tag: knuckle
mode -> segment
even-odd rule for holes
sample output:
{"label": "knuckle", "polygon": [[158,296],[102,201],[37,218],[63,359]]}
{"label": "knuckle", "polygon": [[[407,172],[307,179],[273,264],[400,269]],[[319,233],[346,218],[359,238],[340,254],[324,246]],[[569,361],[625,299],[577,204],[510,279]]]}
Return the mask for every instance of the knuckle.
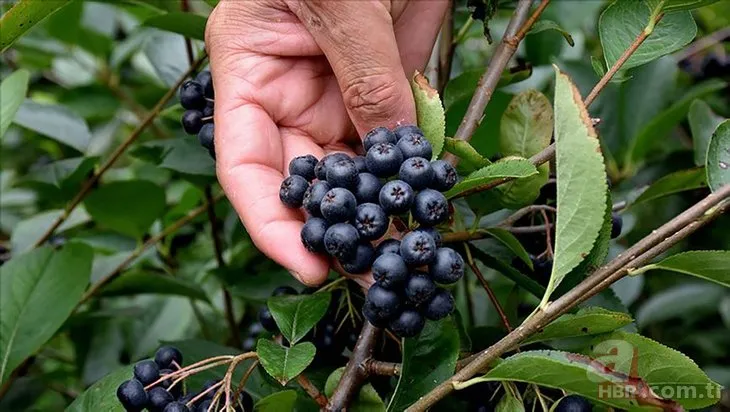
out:
{"label": "knuckle", "polygon": [[346,82],[342,93],[344,102],[347,109],[367,121],[380,121],[388,118],[399,109],[402,103],[398,81],[388,74],[376,74],[374,75],[353,77],[352,80]]}

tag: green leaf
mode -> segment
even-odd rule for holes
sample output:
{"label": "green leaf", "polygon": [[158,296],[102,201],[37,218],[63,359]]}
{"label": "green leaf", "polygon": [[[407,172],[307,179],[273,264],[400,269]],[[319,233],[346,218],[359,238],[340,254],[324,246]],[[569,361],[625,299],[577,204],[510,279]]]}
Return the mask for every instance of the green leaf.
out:
{"label": "green leaf", "polygon": [[665,0],[662,10],[667,11],[688,10],[699,8],[712,4],[720,0]]}
{"label": "green leaf", "polygon": [[[458,76],[448,81],[444,90],[444,106],[447,110],[451,108],[454,103],[463,99],[471,99],[479,81],[484,73],[484,69],[480,68],[475,70],[466,71]],[[531,76],[532,72],[532,68],[526,68],[508,69],[503,72],[498,83],[498,87],[502,87],[525,80]]]}
{"label": "green leaf", "polygon": [[283,385],[304,371],[314,358],[316,350],[315,346],[309,342],[300,343],[288,348],[266,339],[258,339],[257,351],[261,364],[268,373]]}
{"label": "green leaf", "polygon": [[254,411],[261,412],[278,412],[291,411],[295,410],[294,406],[297,398],[297,392],[294,390],[286,390],[272,394],[258,401],[254,407]]}
{"label": "green leaf", "polygon": [[684,318],[690,315],[695,316],[708,315],[716,312],[717,307],[725,292],[721,287],[708,283],[700,283],[696,284],[684,284],[663,290],[651,295],[636,311],[636,317],[638,326],[642,327],[671,319]]}
{"label": "green leaf", "polygon": [[484,167],[472,173],[458,183],[451,189],[445,193],[446,197],[450,199],[456,197],[469,190],[490,182],[499,178],[507,177],[522,178],[536,175],[538,172],[534,165],[527,159],[511,157],[502,159],[499,161]]}
{"label": "green leaf", "polygon": [[46,18],[68,4],[72,0],[45,1],[25,0],[21,0],[17,2],[4,14],[0,20],[3,29],[0,33],[0,52],[4,53],[13,43],[27,31]]}
{"label": "green leaf", "polygon": [[[528,158],[538,153],[547,147],[550,143],[553,131],[553,110],[549,100],[541,93],[531,88],[514,97],[503,114],[500,125],[499,149],[503,156],[516,156]],[[528,178],[510,182],[498,187],[501,193],[500,200],[506,208],[518,208],[533,203],[540,193],[540,189],[547,181],[549,177],[549,165],[545,164],[538,167],[538,175]]]}
{"label": "green leaf", "polygon": [[[373,388],[372,384],[369,383],[363,386],[362,386],[357,395],[350,404],[347,411],[356,412],[385,412],[385,405],[375,389]],[[332,372],[326,380],[325,389],[325,395],[328,397],[332,396],[344,372],[345,367],[340,367]]]}
{"label": "green leaf", "polygon": [[208,176],[215,177],[215,163],[206,150],[198,143],[197,139],[185,136],[179,138],[151,141],[135,148],[131,153],[134,156],[163,168],[190,175]]}
{"label": "green leaf", "polygon": [[730,183],[730,120],[726,120],[718,126],[711,138],[708,148],[706,163],[707,179],[709,185],[713,192],[721,187]]}
{"label": "green leaf", "polygon": [[71,243],[56,252],[46,246],[14,258],[0,267],[0,382],[5,382],[11,372],[49,340],[69,317],[79,301],[89,280],[93,255],[92,250],[84,245]]}
{"label": "green leaf", "polygon": [[68,183],[70,187],[80,182],[93,170],[98,158],[96,157],[74,157],[53,162],[34,169],[26,176],[25,180],[44,183],[48,184],[60,189]]}
{"label": "green leaf", "polygon": [[26,69],[19,69],[3,80],[0,86],[0,95],[3,96],[0,102],[0,138],[2,138],[15,117],[16,113],[25,99],[27,92],[30,74]]}
{"label": "green leaf", "polygon": [[309,295],[288,295],[269,298],[267,304],[274,318],[282,333],[292,344],[296,343],[306,335],[317,323],[324,315],[328,309],[331,297],[331,293],[316,293]]}
{"label": "green leaf", "polygon": [[488,228],[483,231],[498,240],[507,247],[531,269],[533,269],[533,263],[524,247],[512,233],[504,229],[498,228]]}
{"label": "green leaf", "polygon": [[669,392],[667,389],[673,389],[671,393],[675,395],[672,399],[688,410],[704,408],[713,405],[719,401],[721,387],[709,379],[705,373],[687,356],[677,351],[638,334],[620,331],[616,331],[611,334],[596,338],[585,353],[605,365],[612,365],[613,370],[622,374],[638,376],[651,386],[656,393]]}
{"label": "green leaf", "polygon": [[23,127],[48,137],[73,148],[80,152],[84,153],[89,145],[91,138],[91,134],[87,125],[83,118],[72,112],[67,108],[63,106],[37,103],[31,100],[26,99],[20,107],[13,121],[17,124]]}
{"label": "green leaf", "polygon": [[688,122],[690,127],[694,148],[694,157],[696,166],[705,166],[707,151],[711,137],[716,128],[723,122],[724,118],[716,115],[709,106],[709,105],[702,100],[696,99],[691,103],[688,114]]}
{"label": "green leaf", "polygon": [[525,412],[525,407],[518,390],[513,385],[509,384],[503,384],[506,388],[510,388],[505,391],[505,395],[501,398],[497,405],[496,404],[495,412]]}
{"label": "green leaf", "polygon": [[133,237],[140,238],[145,234],[153,222],[164,213],[166,205],[164,190],[152,182],[144,180],[128,180],[126,181],[117,181],[106,184],[92,192],[86,199],[84,203],[88,212],[99,225]]}
{"label": "green leaf", "polygon": [[[631,0],[615,0],[601,15],[599,21],[599,35],[607,67],[612,67],[623,53],[627,50],[649,23],[651,18],[651,11],[647,2]],[[621,70],[627,70],[644,64],[680,49],[689,43],[696,36],[697,28],[690,12],[686,11],[677,11],[666,14],[655,26],[653,31],[624,64]]]}
{"label": "green leaf", "polygon": [[703,250],[701,251],[690,251],[674,255],[664,259],[657,263],[648,265],[638,270],[642,272],[649,270],[658,269],[668,270],[693,276],[714,282],[730,288],[730,251],[722,250],[715,250],[713,251]]}
{"label": "green leaf", "polygon": [[630,324],[633,320],[628,314],[610,311],[600,307],[588,307],[580,309],[576,314],[564,314],[543,328],[540,332],[533,335],[524,341],[523,344],[541,342],[549,340],[583,336],[595,335],[610,332]]}
{"label": "green leaf", "polygon": [[[25,220],[19,222],[13,230],[11,237],[11,244],[15,253],[22,253],[32,248],[35,244],[43,235],[64,212],[63,210],[49,210],[32,216]],[[65,231],[86,223],[91,219],[89,215],[83,207],[78,207],[70,214],[68,218],[54,233],[58,235]]]}
{"label": "green leaf", "polygon": [[101,292],[103,296],[130,296],[144,294],[173,295],[184,296],[201,300],[208,300],[206,294],[198,285],[194,283],[179,277],[149,273],[138,271],[139,272],[126,273],[115,280],[107,286]]}
{"label": "green leaf", "polygon": [[120,412],[126,411],[116,396],[116,391],[120,384],[132,377],[131,366],[125,366],[107,375],[90,387],[74,400],[65,410],[65,412],[95,412],[99,411]]}
{"label": "green leaf", "polygon": [[472,170],[475,170],[486,166],[492,163],[492,162],[482,156],[469,142],[447,137],[445,140],[444,150],[457,156],[462,160],[461,165],[467,164]]}
{"label": "green leaf", "polygon": [[388,411],[402,411],[439,384],[452,376],[454,372],[459,352],[460,345],[457,327],[452,318],[450,317],[434,322],[428,322],[419,336],[413,338],[405,339],[403,345],[403,358],[401,371],[397,386],[388,406]]}
{"label": "green leaf", "polygon": [[694,168],[696,169],[681,170],[662,177],[656,181],[639,196],[632,204],[634,205],[660,198],[673,194],[689,190],[699,189],[707,186],[706,179],[706,173],[704,168]]}
{"label": "green leaf", "polygon": [[603,225],[607,199],[606,175],[597,135],[583,103],[579,92],[567,76],[556,67],[555,110],[556,167],[557,179],[557,212],[554,262],[550,280],[541,305],[547,304],[552,293],[568,273],[580,264],[592,249]]}
{"label": "green leaf", "polygon": [[180,34],[187,37],[198,40],[204,40],[205,34],[205,30],[207,19],[203,16],[187,12],[177,12],[173,11],[166,14],[152,17],[146,20],[141,24],[144,26],[152,27]]}
{"label": "green leaf", "polygon": [[433,89],[429,84],[427,78],[417,71],[411,81],[411,86],[416,106],[417,118],[417,124],[433,147],[433,153],[432,158],[436,160],[443,149],[445,134],[445,112],[443,107],[437,90]]}
{"label": "green leaf", "polygon": [[528,34],[534,34],[545,31],[550,30],[554,30],[559,32],[565,39],[568,44],[572,47],[575,45],[574,41],[570,33],[564,29],[557,23],[554,21],[545,19],[537,20],[528,33]]}

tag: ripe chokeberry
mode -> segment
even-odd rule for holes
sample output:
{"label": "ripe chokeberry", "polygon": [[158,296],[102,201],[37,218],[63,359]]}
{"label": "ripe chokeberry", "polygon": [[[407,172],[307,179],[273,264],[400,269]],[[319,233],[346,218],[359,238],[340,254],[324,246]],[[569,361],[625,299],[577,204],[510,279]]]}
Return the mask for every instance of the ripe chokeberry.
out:
{"label": "ripe chokeberry", "polygon": [[411,309],[406,309],[391,321],[388,328],[398,337],[406,338],[415,336],[421,332],[425,324],[425,320],[421,314],[415,310]]}
{"label": "ripe chokeberry", "polygon": [[464,274],[464,262],[462,258],[457,252],[450,248],[446,248],[442,247],[437,249],[435,254],[435,258],[433,262],[429,267],[429,274],[434,281],[443,284],[450,284],[459,280]]}
{"label": "ripe chokeberry", "polygon": [[431,236],[434,240],[437,247],[441,247],[443,241],[443,237],[442,235],[436,228],[432,227],[420,227],[416,229],[413,231],[422,232],[423,232]]}
{"label": "ripe chokeberry", "polygon": [[363,173],[368,171],[367,168],[365,157],[361,155],[358,155],[351,158],[351,159],[355,165],[359,173]]}
{"label": "ripe chokeberry", "polygon": [[376,251],[376,256],[380,256],[387,253],[394,253],[398,255],[400,254],[400,240],[396,239],[387,239],[382,242],[377,246]]}
{"label": "ripe chokeberry", "polygon": [[455,306],[453,297],[449,291],[438,287],[436,291],[428,302],[424,306],[423,313],[426,318],[432,320],[438,320],[447,316],[453,312]]}
{"label": "ripe chokeberry", "polygon": [[166,406],[170,403],[174,401],[174,398],[170,392],[161,387],[157,386],[152,388],[148,392],[148,397],[149,397],[147,409],[151,412],[162,412]]}
{"label": "ripe chokeberry", "polygon": [[410,232],[402,238],[400,248],[400,254],[407,265],[415,267],[429,264],[434,261],[436,254],[436,247],[434,239],[429,235],[423,232]]}
{"label": "ripe chokeberry", "polygon": [[[209,101],[210,102],[207,102],[206,106],[202,111],[203,120],[204,122],[208,122],[212,121],[212,117],[214,116],[214,103]],[[208,118],[210,119],[205,119]]]}
{"label": "ripe chokeberry", "polygon": [[[158,385],[165,389],[172,394],[174,398],[181,396],[183,387],[180,383],[171,388],[173,381],[174,383],[174,378],[167,378]],[[171,369],[161,369],[160,372],[161,377],[171,374],[174,371]]]}
{"label": "ripe chokeberry", "polygon": [[431,184],[433,177],[433,170],[429,161],[420,157],[414,157],[407,159],[401,164],[398,175],[399,179],[407,183],[415,190],[420,190],[426,188]]}
{"label": "ripe chokeberry", "polygon": [[210,410],[208,409],[213,410],[213,408],[211,408],[212,403],[212,399],[204,399],[196,408],[196,412],[207,412]]}
{"label": "ripe chokeberry", "polygon": [[382,208],[389,214],[399,214],[407,212],[411,206],[415,197],[413,189],[406,183],[400,180],[394,180],[386,183],[381,189],[379,196],[379,202]]}
{"label": "ripe chokeberry", "polygon": [[298,208],[302,206],[304,195],[309,186],[307,180],[301,176],[295,175],[291,175],[282,181],[279,193],[279,198],[284,205],[290,208]]}
{"label": "ripe chokeberry", "polygon": [[374,248],[370,242],[360,242],[357,246],[356,250],[353,256],[340,262],[345,271],[352,274],[361,274],[366,272],[371,268],[375,255]]}
{"label": "ripe chokeberry", "polygon": [[202,126],[197,135],[200,145],[208,150],[209,152],[214,151],[214,147],[215,123],[207,123]]}
{"label": "ripe chokeberry", "polygon": [[117,389],[116,395],[119,400],[127,411],[140,411],[147,406],[149,399],[147,392],[146,392],[142,383],[136,379],[132,379],[122,383]]}
{"label": "ripe chokeberry", "polygon": [[305,192],[303,199],[303,206],[308,213],[313,216],[321,217],[321,204],[326,194],[332,187],[325,181],[317,181],[310,185]]}
{"label": "ripe chokeberry", "polygon": [[314,171],[316,164],[317,166],[318,160],[312,155],[306,155],[302,156],[299,156],[292,159],[288,166],[289,174],[292,175],[298,175],[303,177],[308,181],[312,181],[316,177]]}
{"label": "ripe chokeberry", "polygon": [[372,268],[373,277],[379,285],[388,289],[392,289],[401,285],[404,284],[409,274],[407,266],[400,255],[393,253],[386,253],[377,257],[373,263]]}
{"label": "ripe chokeberry", "polygon": [[611,239],[617,238],[621,234],[623,226],[623,220],[622,216],[616,213],[612,213],[612,219],[611,236],[610,234]]}
{"label": "ripe chokeberry", "polygon": [[355,216],[357,203],[355,196],[348,190],[344,188],[339,188],[335,187],[327,192],[321,202],[320,208],[322,216],[330,223],[334,223],[350,221]]}
{"label": "ripe chokeberry", "polygon": [[447,199],[442,193],[432,189],[423,189],[415,196],[412,208],[413,218],[422,225],[427,226],[434,226],[444,222],[449,218],[449,208]]}
{"label": "ripe chokeberry", "polygon": [[442,160],[436,160],[431,163],[431,167],[433,171],[433,178],[430,187],[439,191],[444,192],[452,188],[456,184],[458,177],[456,170],[449,162]]}
{"label": "ripe chokeberry", "polygon": [[326,176],[327,170],[331,164],[339,160],[345,159],[349,159],[348,155],[344,153],[339,152],[337,153],[332,153],[323,157],[315,166],[315,174],[317,178],[321,181],[326,181]]}
{"label": "ripe chokeberry", "polygon": [[155,361],[151,360],[144,360],[135,364],[133,369],[134,377],[138,380],[145,386],[150,384],[158,380],[160,376],[159,371],[159,367]]}
{"label": "ripe chokeberry", "polygon": [[410,134],[398,140],[397,146],[400,150],[404,159],[416,157],[421,157],[427,159],[431,159],[432,155],[432,147],[429,141],[424,136],[415,134]]}
{"label": "ripe chokeberry", "polygon": [[234,410],[242,412],[252,412],[254,409],[254,403],[253,399],[249,393],[245,391],[242,391],[239,396],[238,400],[234,402]]}
{"label": "ripe chokeberry", "polygon": [[278,326],[271,312],[268,307],[269,306],[263,305],[259,310],[258,315],[258,319],[262,326],[267,330],[271,332],[278,332]]}
{"label": "ripe chokeberry", "polygon": [[369,171],[376,176],[386,178],[397,174],[404,158],[403,155],[398,147],[391,143],[377,143],[369,149],[366,155],[366,164]]}
{"label": "ripe chokeberry", "polygon": [[365,319],[370,323],[375,326],[380,328],[384,328],[388,326],[389,320],[388,318],[383,318],[380,311],[370,302],[366,300],[362,308],[362,313]]}
{"label": "ripe chokeberry", "polygon": [[385,143],[396,144],[397,140],[396,136],[392,131],[385,127],[378,127],[373,129],[366,134],[363,139],[363,144],[365,151],[367,151],[376,144],[381,143]]}
{"label": "ripe chokeberry", "polygon": [[377,203],[379,194],[382,187],[380,180],[374,175],[370,173],[365,172],[358,175],[358,181],[353,190],[353,193],[359,203]]}
{"label": "ripe chokeberry", "polygon": [[414,135],[420,136],[424,136],[423,131],[415,125],[404,125],[396,127],[393,131],[397,140],[399,140],[407,136]]}
{"label": "ripe chokeberry", "polygon": [[210,99],[214,99],[214,91],[212,77],[210,71],[206,70],[199,72],[195,79],[202,87],[204,92],[204,96]]}
{"label": "ripe chokeberry", "polygon": [[401,299],[396,292],[387,289],[376,283],[370,287],[367,293],[367,302],[369,302],[377,318],[383,320],[392,318],[397,315],[401,307]]}
{"label": "ripe chokeberry", "polygon": [[203,126],[203,113],[198,110],[186,110],[183,114],[181,122],[184,130],[187,134],[192,135],[196,135],[200,131]]}
{"label": "ripe chokeberry", "polygon": [[164,409],[163,412],[190,412],[190,409],[183,403],[179,402],[175,401],[177,402],[172,402],[168,404],[167,405]]}
{"label": "ripe chokeberry", "polygon": [[322,253],[326,252],[324,241],[325,234],[328,227],[327,223],[324,219],[315,217],[310,217],[303,226],[301,232],[301,240],[306,249],[315,253]]}
{"label": "ripe chokeberry", "polygon": [[355,226],[361,239],[366,240],[374,240],[383,236],[386,232],[388,228],[389,220],[387,215],[383,209],[378,205],[373,203],[364,203],[357,206],[355,217]]}
{"label": "ripe chokeberry", "polygon": [[[160,369],[170,369],[175,367],[175,362],[178,366],[182,365],[183,356],[181,352],[176,348],[172,346],[162,346],[156,351],[154,360],[157,364]],[[162,374],[162,371],[159,372]]]}
{"label": "ripe chokeberry", "polygon": [[408,279],[405,286],[405,293],[408,303],[415,307],[419,306],[424,303],[429,301],[435,292],[436,290],[436,286],[426,273],[414,271]]}
{"label": "ripe chokeberry", "polygon": [[192,110],[190,109],[202,110],[206,105],[206,101],[203,86],[195,80],[189,80],[181,85],[179,99],[181,104],[185,109]]}
{"label": "ripe chokeberry", "polygon": [[570,395],[560,399],[554,409],[555,412],[589,412],[593,409],[590,403],[587,399],[577,395]]}
{"label": "ripe chokeberry", "polygon": [[327,167],[326,175],[328,183],[333,187],[341,187],[349,189],[353,188],[357,185],[358,171],[354,162],[351,159],[347,158],[338,160]]}
{"label": "ripe chokeberry", "polygon": [[346,260],[350,258],[355,254],[359,240],[357,229],[352,225],[344,223],[336,223],[328,228],[325,234],[324,243],[327,253],[341,260]]}

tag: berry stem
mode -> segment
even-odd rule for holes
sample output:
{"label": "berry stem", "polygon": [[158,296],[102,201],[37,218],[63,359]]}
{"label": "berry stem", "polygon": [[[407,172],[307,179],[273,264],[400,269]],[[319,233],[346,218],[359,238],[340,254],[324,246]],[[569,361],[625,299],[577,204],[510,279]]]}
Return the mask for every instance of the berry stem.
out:
{"label": "berry stem", "polygon": [[194,403],[203,398],[209,393],[215,389],[216,391],[223,383],[224,382],[220,381],[208,388],[204,391],[197,395],[188,402],[187,402],[186,406],[191,407]]}
{"label": "berry stem", "polygon": [[191,371],[196,370],[204,365],[206,366],[213,363],[217,366],[230,362],[234,357],[233,355],[224,355],[215,357],[208,358],[173,372],[169,374],[163,375],[157,380],[150,384],[145,387],[145,390],[149,390],[156,385],[170,378],[177,377]]}
{"label": "berry stem", "polygon": [[305,391],[321,408],[326,408],[328,401],[325,395],[318,390],[314,385],[304,374],[300,374],[297,378],[297,381],[299,384]]}
{"label": "berry stem", "polygon": [[508,333],[513,330],[506,314],[489,284],[474,261],[471,253],[469,244],[465,242],[463,245],[467,256],[467,263],[472,271],[478,279],[486,292],[490,300],[498,313],[503,324]]}

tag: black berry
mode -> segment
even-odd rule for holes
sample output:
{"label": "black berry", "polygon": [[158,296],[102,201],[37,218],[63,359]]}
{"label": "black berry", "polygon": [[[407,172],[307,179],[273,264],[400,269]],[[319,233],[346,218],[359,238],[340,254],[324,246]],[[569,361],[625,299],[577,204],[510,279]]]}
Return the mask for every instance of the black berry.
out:
{"label": "black berry", "polygon": [[552,272],[553,262],[552,260],[546,257],[536,257],[530,254],[530,258],[533,264],[533,271],[537,278],[537,280],[549,280]]}
{"label": "black berry", "polygon": [[323,218],[311,217],[304,224],[301,231],[301,240],[306,249],[315,253],[322,253],[326,252],[324,244],[324,238],[328,227],[327,223]]}
{"label": "black berry", "polygon": [[415,125],[403,125],[396,127],[393,131],[396,136],[397,140],[399,140],[407,136],[413,135],[420,136],[424,136],[423,131]]}
{"label": "black berry", "polygon": [[215,127],[214,123],[207,123],[202,126],[198,133],[198,140],[201,146],[207,149],[210,151],[214,150],[214,143]]}
{"label": "black berry", "polygon": [[207,400],[203,400],[198,406],[197,405],[196,412],[208,412],[210,408],[211,411],[214,410],[211,406],[212,404],[212,400],[210,399],[205,399]]}
{"label": "black berry", "polygon": [[324,241],[326,251],[331,255],[336,257],[341,260],[346,260],[353,257],[357,249],[359,238],[357,230],[354,226],[344,223],[337,223],[328,228],[325,234]]}
{"label": "black berry", "polygon": [[159,379],[160,376],[159,371],[159,366],[152,360],[145,360],[139,362],[135,364],[133,369],[134,377],[138,380],[145,386],[149,385]]}
{"label": "black berry", "polygon": [[370,323],[375,326],[380,328],[384,328],[388,326],[389,319],[381,317],[380,313],[372,303],[366,300],[364,304],[362,309],[362,313],[365,319]]}
{"label": "black berry", "polygon": [[318,181],[311,184],[305,192],[303,199],[303,206],[310,215],[320,217],[322,216],[321,211],[321,204],[326,194],[332,187],[325,181]]}
{"label": "black berry", "polygon": [[283,180],[279,193],[279,198],[284,205],[290,208],[297,208],[302,207],[304,195],[309,186],[309,184],[305,178],[297,175],[292,175]]}
{"label": "black berry", "polygon": [[[158,385],[170,392],[174,398],[179,397],[182,393],[183,385],[179,383],[175,385],[172,389],[171,386],[175,379],[173,378],[167,378]],[[160,372],[161,377],[163,377],[173,373],[173,369],[161,369]]]}
{"label": "black berry", "polygon": [[202,115],[204,119],[203,121],[206,122],[211,122],[212,120],[213,119],[209,119],[205,120],[205,118],[209,118],[213,116],[214,116],[214,103],[209,101],[210,102],[207,102],[206,106],[202,111]]}
{"label": "black berry", "polygon": [[164,408],[163,412],[190,412],[190,410],[184,403],[178,402],[171,402]]}
{"label": "black berry", "polygon": [[269,306],[263,305],[259,310],[258,315],[258,319],[262,326],[267,330],[271,332],[278,332],[278,326],[271,312],[268,307]]}
{"label": "black berry", "polygon": [[340,159],[328,166],[326,173],[327,181],[332,187],[354,188],[357,184],[358,172],[356,165],[351,159],[347,158],[348,159]]}
{"label": "black berry", "polygon": [[183,358],[182,354],[177,348],[170,346],[161,346],[156,352],[154,359],[160,369],[167,369],[175,367],[174,363],[181,367]]}
{"label": "black berry", "polygon": [[321,203],[320,208],[322,216],[330,223],[345,222],[354,218],[356,211],[357,201],[354,195],[349,190],[342,188],[333,188],[326,193]]}
{"label": "black berry", "polygon": [[397,146],[400,150],[405,160],[406,159],[416,157],[421,157],[427,159],[431,159],[432,155],[432,147],[429,141],[424,136],[415,134],[409,134],[398,141]]}
{"label": "black berry", "polygon": [[434,240],[437,247],[441,247],[443,239],[442,235],[436,228],[432,227],[420,227],[416,229],[413,231],[422,232],[423,232],[431,236]]}
{"label": "black berry", "polygon": [[383,288],[392,289],[401,285],[404,284],[409,274],[407,266],[400,255],[393,253],[385,253],[376,258],[372,266],[372,271],[373,277]]}
{"label": "black berry", "polygon": [[237,411],[253,412],[254,408],[254,404],[253,399],[249,393],[245,391],[241,391],[238,401],[234,405],[234,409]]}
{"label": "black berry", "polygon": [[442,160],[436,160],[431,163],[431,167],[433,171],[433,178],[430,187],[436,190],[443,192],[452,188],[456,183],[458,178],[456,170],[449,162]]}
{"label": "black berry", "polygon": [[425,319],[417,311],[410,309],[406,309],[398,316],[391,321],[388,328],[398,337],[406,338],[415,336],[421,332],[425,324]]}
{"label": "black berry", "polygon": [[381,286],[376,283],[369,288],[367,295],[367,299],[375,313],[380,320],[390,319],[397,315],[401,306],[401,300],[397,293]]}
{"label": "black berry", "polygon": [[400,254],[407,265],[414,267],[430,264],[435,259],[436,253],[436,247],[434,239],[429,235],[423,232],[410,232],[402,238],[400,248]]}
{"label": "black berry", "polygon": [[453,297],[449,291],[438,287],[436,291],[428,302],[423,306],[423,313],[426,318],[432,320],[438,320],[447,316],[453,312],[455,306]]}
{"label": "black berry", "polygon": [[359,203],[377,203],[379,194],[382,187],[380,180],[373,174],[365,172],[359,174],[357,183],[353,190],[354,195]]}
{"label": "black berry", "polygon": [[618,237],[621,234],[623,226],[623,217],[615,213],[613,213],[612,216],[612,222],[611,233],[610,237],[613,239]]}
{"label": "black berry", "polygon": [[335,162],[339,160],[345,159],[349,159],[348,155],[344,153],[339,152],[337,153],[333,153],[325,156],[319,161],[315,167],[315,174],[317,178],[322,181],[326,180],[326,175],[328,167]]}
{"label": "black berry", "polygon": [[407,183],[415,190],[420,190],[426,188],[431,184],[433,177],[433,170],[429,161],[420,157],[413,157],[405,160],[402,164],[399,171],[399,179]]}
{"label": "black berry", "polygon": [[357,246],[356,250],[353,256],[348,259],[341,261],[343,267],[349,274],[362,274],[366,272],[371,268],[375,255],[374,248],[370,242],[360,242]]}
{"label": "black berry", "polygon": [[422,225],[427,226],[434,226],[444,222],[449,218],[449,211],[448,202],[446,198],[442,193],[432,189],[424,189],[416,195],[413,203],[412,210],[413,218]]}
{"label": "black berry", "polygon": [[285,286],[280,286],[274,289],[273,293],[272,291],[272,296],[277,297],[275,296],[294,295],[298,295],[298,294],[297,290],[290,286],[284,285]]}
{"label": "black berry", "polygon": [[387,253],[394,253],[398,255],[400,254],[400,240],[394,239],[387,239],[380,243],[376,249],[376,256],[380,256]]}
{"label": "black berry", "polygon": [[408,302],[413,306],[418,306],[430,300],[436,290],[436,286],[426,273],[418,272],[414,272],[408,279],[405,286],[405,294]]}
{"label": "black berry", "polygon": [[377,127],[366,134],[363,139],[363,144],[365,151],[367,151],[376,144],[381,143],[385,143],[396,144],[397,140],[395,134],[386,127]]}
{"label": "black berry", "polygon": [[404,158],[403,155],[398,147],[390,143],[378,143],[369,149],[366,155],[366,163],[368,170],[376,176],[386,178],[397,174]]}
{"label": "black berry", "polygon": [[307,155],[303,156],[294,157],[289,164],[288,170],[290,175],[297,175],[301,176],[308,181],[315,179],[315,174],[314,170],[316,165],[317,165],[318,161],[313,155]]}
{"label": "black berry", "polygon": [[183,107],[188,110],[193,109],[202,110],[206,105],[206,101],[203,86],[195,80],[188,80],[180,87],[180,102]]}
{"label": "black berry", "polygon": [[413,189],[406,183],[400,180],[394,180],[386,183],[381,189],[379,196],[379,202],[382,208],[389,214],[399,214],[407,212],[411,206],[415,197]]}
{"label": "black berry", "polygon": [[354,163],[359,173],[368,172],[367,168],[366,161],[364,156],[358,155],[359,156],[355,156],[351,159]]}
{"label": "black berry", "polygon": [[185,132],[190,135],[196,135],[200,131],[203,126],[203,113],[198,110],[188,110],[183,113],[182,120],[182,125]]}
{"label": "black berry", "polygon": [[575,395],[571,395],[563,398],[558,401],[557,405],[554,409],[555,412],[588,412],[592,411],[592,407],[589,401],[581,396]]}
{"label": "black berry", "polygon": [[141,382],[136,379],[132,379],[122,383],[118,388],[116,393],[119,400],[127,411],[140,411],[146,407],[149,399],[148,395],[145,391],[144,386]]}
{"label": "black berry", "polygon": [[374,240],[383,236],[386,232],[388,228],[389,220],[387,215],[383,209],[378,205],[373,203],[366,203],[357,205],[355,217],[355,226],[361,239],[368,240]]}
{"label": "black berry", "polygon": [[170,392],[161,387],[154,387],[149,390],[148,395],[149,399],[147,408],[151,412],[162,412],[166,406],[170,403],[174,401],[174,398]]}
{"label": "black berry", "polygon": [[212,99],[214,98],[214,91],[212,77],[210,71],[204,70],[197,75],[195,79],[203,88],[205,97]]}
{"label": "black berry", "polygon": [[443,284],[450,284],[459,280],[464,274],[464,262],[462,258],[457,252],[450,248],[442,248],[444,247],[436,249],[435,258],[429,267],[429,274],[434,281]]}

